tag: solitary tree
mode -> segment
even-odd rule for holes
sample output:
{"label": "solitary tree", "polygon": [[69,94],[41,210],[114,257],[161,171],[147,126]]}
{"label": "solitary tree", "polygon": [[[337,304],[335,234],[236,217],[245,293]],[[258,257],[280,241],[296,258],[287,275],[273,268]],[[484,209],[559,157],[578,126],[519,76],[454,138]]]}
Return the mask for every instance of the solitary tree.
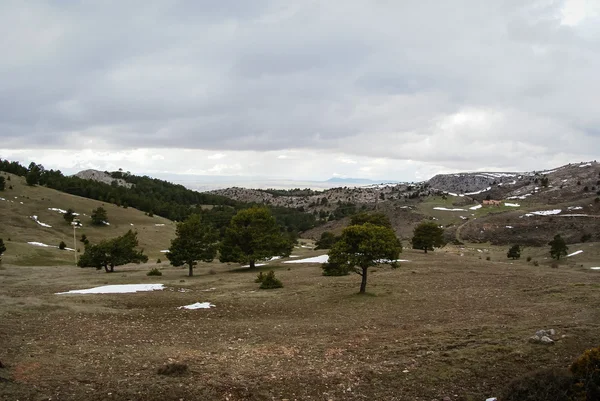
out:
{"label": "solitary tree", "polygon": [[70,208],[63,214],[63,217],[67,223],[71,224],[73,221],[75,216],[74,214],[74,210]]}
{"label": "solitary tree", "polygon": [[412,248],[424,250],[426,254],[428,250],[433,251],[435,247],[440,247],[444,245],[443,232],[444,234],[443,228],[440,227],[434,222],[427,221],[420,224],[414,229],[412,241]]}
{"label": "solitary tree", "polygon": [[143,250],[139,251],[135,249],[138,245],[137,232],[129,230],[128,232],[121,236],[112,239],[101,241],[99,244],[86,246],[85,251],[77,264],[81,267],[94,267],[98,269],[104,268],[107,273],[114,272],[114,267],[130,263],[134,263],[147,262],[148,257],[143,254]]}
{"label": "solitary tree", "polygon": [[507,255],[508,258],[512,258],[514,260],[519,259],[521,254],[521,249],[519,245],[517,244],[515,244],[508,250]]}
{"label": "solitary tree", "polygon": [[33,186],[39,183],[42,173],[44,170],[43,166],[39,165],[37,165],[33,162],[28,166],[28,171],[26,175],[26,181],[27,185],[32,186]]}
{"label": "solitary tree", "polygon": [[551,246],[550,253],[552,258],[558,260],[563,256],[567,255],[568,248],[563,238],[559,234],[555,235],[553,240],[547,244]]}
{"label": "solitary tree", "polygon": [[374,225],[370,223],[366,223],[362,225],[354,225],[346,227],[343,231],[339,241],[333,246],[329,253],[329,263],[344,266],[362,276],[361,284],[359,293],[364,294],[366,290],[368,270],[369,267],[384,263],[389,263],[397,258],[402,250],[400,242],[392,229],[385,227]]}
{"label": "solitary tree", "polygon": [[63,241],[62,240],[59,244],[59,248],[60,250],[64,250],[66,247],[66,243]]}
{"label": "solitary tree", "polygon": [[361,225],[366,223],[370,223],[376,225],[389,228],[393,228],[389,219],[384,213],[378,212],[372,213],[362,212],[352,216],[350,225]]}
{"label": "solitary tree", "polygon": [[193,269],[198,261],[211,262],[215,257],[217,252],[218,234],[212,227],[203,223],[200,215],[193,214],[185,221],[177,224],[176,233],[176,238],[171,241],[171,245],[166,255],[170,262],[174,266],[182,266],[187,264],[189,269],[189,277],[193,276]]}
{"label": "solitary tree", "polygon": [[0,238],[0,261],[1,263],[3,253],[6,251],[6,247],[3,241],[4,240]]}
{"label": "solitary tree", "polygon": [[6,181],[4,177],[2,176],[0,176],[0,191],[4,191],[5,189]]}
{"label": "solitary tree", "polygon": [[98,207],[98,208],[93,210],[91,214],[91,218],[93,226],[94,225],[105,225],[108,219],[106,210],[102,207]]}
{"label": "solitary tree", "polygon": [[291,252],[293,245],[292,240],[281,232],[279,227],[268,209],[264,207],[253,207],[248,209],[240,210],[231,220],[230,225],[226,230],[220,248],[220,262],[227,262],[248,263],[250,268],[253,269],[257,260],[265,259],[272,256],[288,256]]}

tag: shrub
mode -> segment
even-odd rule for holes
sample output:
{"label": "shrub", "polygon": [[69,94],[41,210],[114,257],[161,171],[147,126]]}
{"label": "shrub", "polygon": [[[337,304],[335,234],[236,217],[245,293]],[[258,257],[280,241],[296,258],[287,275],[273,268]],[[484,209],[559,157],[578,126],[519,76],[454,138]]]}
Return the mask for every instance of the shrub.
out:
{"label": "shrub", "polygon": [[262,283],[264,281],[265,277],[266,276],[262,273],[264,272],[259,272],[256,279],[253,281],[256,283]]}
{"label": "shrub", "polygon": [[147,274],[147,276],[162,276],[162,272],[157,268],[152,268]]}
{"label": "shrub", "polygon": [[181,376],[187,374],[189,370],[187,364],[177,363],[170,363],[160,367],[156,372],[160,375],[177,376]]}
{"label": "shrub", "polygon": [[532,259],[531,255],[530,257],[529,255],[526,259],[527,262],[530,262]]}
{"label": "shrub", "polygon": [[573,386],[574,382],[574,378],[565,371],[553,369],[543,369],[520,377],[508,383],[506,387],[501,392],[498,398],[503,401],[570,401],[574,400],[575,390]]}
{"label": "shrub", "polygon": [[323,275],[326,276],[344,276],[350,274],[349,270],[347,266],[343,266],[335,263],[323,263],[321,267],[323,270]]}
{"label": "shrub", "polygon": [[586,242],[590,240],[591,240],[592,236],[590,233],[586,233],[584,234],[583,234],[581,238],[581,242]]}
{"label": "shrub", "polygon": [[488,255],[486,258],[487,261],[490,261],[491,259],[490,255],[489,257]]}
{"label": "shrub", "polygon": [[275,277],[275,273],[271,269],[264,278],[259,288],[262,289],[271,289],[282,288],[283,286],[282,282],[278,279]]}
{"label": "shrub", "polygon": [[162,262],[160,258],[159,257],[156,261],[157,264],[160,264]]}
{"label": "shrub", "polygon": [[536,259],[533,263],[534,266],[539,266],[539,263]]}
{"label": "shrub", "polygon": [[586,351],[570,366],[570,371],[577,381],[577,387],[580,388],[588,400],[595,400],[600,399],[600,346]]}
{"label": "shrub", "polygon": [[62,240],[59,244],[59,246],[58,246],[60,250],[64,250],[66,247],[66,243],[63,241]]}

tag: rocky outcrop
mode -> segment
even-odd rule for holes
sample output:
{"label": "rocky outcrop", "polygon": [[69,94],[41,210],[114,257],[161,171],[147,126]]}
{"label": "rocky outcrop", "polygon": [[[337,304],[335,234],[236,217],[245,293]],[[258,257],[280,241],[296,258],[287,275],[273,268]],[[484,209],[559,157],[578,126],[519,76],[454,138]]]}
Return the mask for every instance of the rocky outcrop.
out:
{"label": "rocky outcrop", "polygon": [[110,174],[98,170],[90,169],[81,171],[74,175],[75,176],[83,179],[92,180],[105,183],[110,185],[115,181],[117,185],[122,186],[129,188],[133,185],[122,179],[117,179],[113,178]]}

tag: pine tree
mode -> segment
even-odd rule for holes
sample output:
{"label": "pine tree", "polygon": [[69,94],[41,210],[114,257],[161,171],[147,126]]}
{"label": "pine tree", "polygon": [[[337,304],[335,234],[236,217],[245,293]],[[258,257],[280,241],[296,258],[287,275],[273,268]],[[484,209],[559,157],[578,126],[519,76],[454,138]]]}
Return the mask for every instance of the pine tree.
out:
{"label": "pine tree", "polygon": [[563,256],[567,256],[568,248],[563,238],[559,234],[555,235],[553,240],[548,243],[551,247],[550,254],[553,259],[559,260]]}
{"label": "pine tree", "polygon": [[193,276],[193,269],[198,261],[210,262],[216,257],[218,240],[218,233],[210,226],[203,223],[200,215],[195,214],[190,216],[186,221],[177,224],[176,233],[176,238],[171,241],[171,245],[166,255],[172,265],[177,266],[188,265],[189,271],[189,277]]}
{"label": "pine tree", "polygon": [[521,254],[521,249],[519,245],[517,244],[516,244],[512,246],[507,253],[507,257],[510,258],[512,258],[514,260],[519,259]]}

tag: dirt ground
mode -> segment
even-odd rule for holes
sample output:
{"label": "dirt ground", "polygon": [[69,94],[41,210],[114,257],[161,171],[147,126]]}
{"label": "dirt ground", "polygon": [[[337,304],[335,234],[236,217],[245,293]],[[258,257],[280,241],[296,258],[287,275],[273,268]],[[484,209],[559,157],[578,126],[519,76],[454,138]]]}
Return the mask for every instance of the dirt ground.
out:
{"label": "dirt ground", "polygon": [[[360,276],[322,277],[319,265],[273,263],[261,269],[273,268],[286,287],[275,290],[258,290],[254,272],[218,263],[198,267],[194,278],[185,277],[186,270],[162,264],[163,277],[147,277],[145,273],[156,264],[123,267],[113,274],[72,267],[36,267],[5,265],[0,270],[0,376],[0,399],[9,400],[427,400],[449,397],[453,400],[482,400],[495,395],[507,381],[529,371],[547,367],[565,367],[587,348],[600,345],[600,271],[564,265],[556,269],[493,257],[489,262],[474,250],[447,249],[426,254],[406,249],[401,258],[410,260],[394,270],[386,266],[371,270],[366,296],[357,296]],[[165,283],[166,290],[131,294],[59,295],[55,292],[125,283]],[[541,328],[557,329],[556,344],[549,346],[528,343],[528,338]],[[157,369],[169,362],[187,363],[190,373],[177,377],[157,375]],[[217,305],[213,309],[179,310],[180,306],[207,301]],[[318,253],[302,248],[303,255],[312,256]]]}

